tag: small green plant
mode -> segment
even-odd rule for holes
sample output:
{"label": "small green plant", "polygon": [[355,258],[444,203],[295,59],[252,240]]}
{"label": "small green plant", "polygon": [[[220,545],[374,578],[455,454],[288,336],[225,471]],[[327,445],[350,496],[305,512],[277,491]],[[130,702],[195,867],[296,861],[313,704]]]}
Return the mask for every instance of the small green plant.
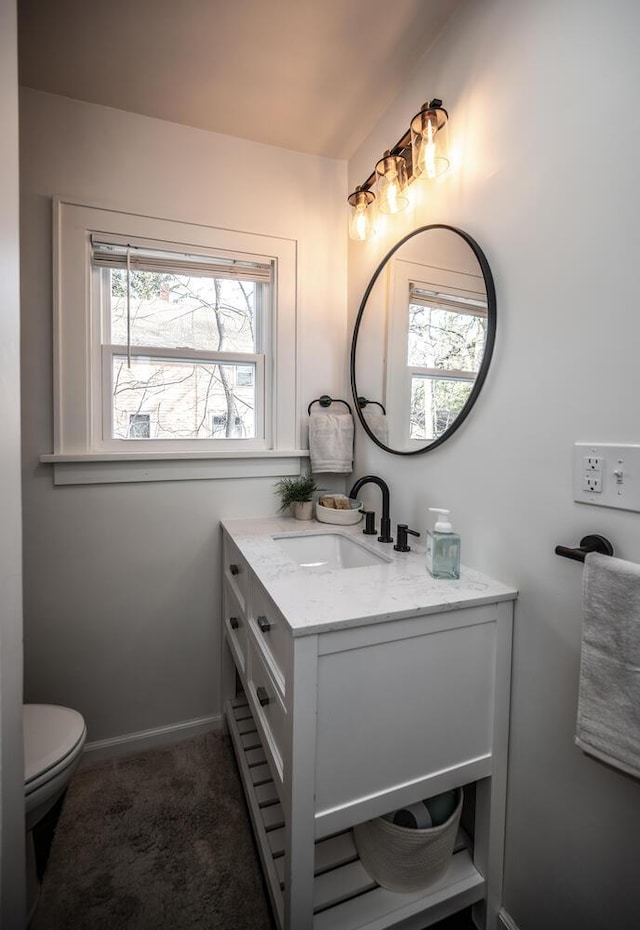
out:
{"label": "small green plant", "polygon": [[279,480],[276,485],[276,493],[279,495],[281,504],[280,508],[280,512],[287,510],[292,503],[310,501],[313,493],[317,490],[317,486],[311,474],[307,474],[296,477],[286,477]]}

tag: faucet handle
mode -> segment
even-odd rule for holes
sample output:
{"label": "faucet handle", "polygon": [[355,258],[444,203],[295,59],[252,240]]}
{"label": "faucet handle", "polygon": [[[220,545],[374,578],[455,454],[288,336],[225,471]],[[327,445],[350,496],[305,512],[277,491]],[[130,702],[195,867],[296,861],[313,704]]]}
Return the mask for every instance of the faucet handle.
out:
{"label": "faucet handle", "polygon": [[375,525],[375,511],[364,511],[365,521],[365,526],[362,532],[366,535],[376,535],[377,531]]}
{"label": "faucet handle", "polygon": [[417,537],[421,536],[419,532],[409,528],[407,524],[397,524],[397,544],[394,546],[394,550],[401,552],[408,552],[411,548],[407,542],[407,533]]}

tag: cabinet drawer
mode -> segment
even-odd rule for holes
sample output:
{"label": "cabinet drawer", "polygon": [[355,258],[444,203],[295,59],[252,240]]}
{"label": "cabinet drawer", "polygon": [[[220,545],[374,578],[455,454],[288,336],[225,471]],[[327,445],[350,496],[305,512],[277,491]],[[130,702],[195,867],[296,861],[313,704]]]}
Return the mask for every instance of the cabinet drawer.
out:
{"label": "cabinet drawer", "polygon": [[246,664],[248,632],[248,626],[246,618],[230,585],[225,582],[223,609],[223,622],[227,639],[230,645],[234,660],[240,672],[244,675],[246,668]]}
{"label": "cabinet drawer", "polygon": [[249,587],[249,571],[247,565],[234,542],[225,536],[223,544],[223,569],[224,577],[228,582],[237,598],[243,612],[246,612],[246,604]]}
{"label": "cabinet drawer", "polygon": [[289,627],[271,599],[256,580],[252,578],[249,615],[251,619],[251,630],[261,653],[283,695],[286,696],[286,684],[293,647],[293,643]]}
{"label": "cabinet drawer", "polygon": [[263,741],[263,747],[275,768],[274,777],[279,778],[281,787],[283,779],[283,759],[286,718],[286,710],[278,689],[260,651],[254,641],[250,638],[248,650],[248,690],[254,716]]}

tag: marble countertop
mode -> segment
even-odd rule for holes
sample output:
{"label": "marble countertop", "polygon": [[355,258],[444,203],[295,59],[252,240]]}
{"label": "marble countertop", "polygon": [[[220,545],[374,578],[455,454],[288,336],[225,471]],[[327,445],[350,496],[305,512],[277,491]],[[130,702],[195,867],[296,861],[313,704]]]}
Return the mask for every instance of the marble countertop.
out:
{"label": "marble countertop", "polygon": [[[278,516],[254,519],[223,520],[222,525],[288,622],[294,636],[316,633],[402,618],[515,599],[518,590],[462,565],[460,580],[433,579],[425,567],[425,546],[412,543],[411,553],[394,552],[393,544],[379,543],[376,537],[362,535],[362,523],[352,526],[339,526]],[[286,555],[273,536],[335,532],[353,537],[362,545],[385,556],[390,561],[365,567],[333,570],[302,568]]]}

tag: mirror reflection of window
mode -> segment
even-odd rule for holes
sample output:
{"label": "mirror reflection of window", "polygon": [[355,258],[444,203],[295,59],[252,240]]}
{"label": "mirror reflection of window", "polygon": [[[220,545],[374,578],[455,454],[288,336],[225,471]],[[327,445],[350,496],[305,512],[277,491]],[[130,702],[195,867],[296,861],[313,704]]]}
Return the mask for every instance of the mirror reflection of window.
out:
{"label": "mirror reflection of window", "polygon": [[487,305],[485,300],[467,295],[428,290],[412,282],[409,288],[407,338],[407,375],[409,379],[409,439],[427,441],[438,438],[451,426],[467,401],[484,355],[487,326]]}
{"label": "mirror reflection of window", "polygon": [[456,420],[469,398],[482,363],[487,342],[488,314],[486,290],[474,254],[444,255],[442,266],[405,254],[389,262],[387,329],[388,364],[385,381],[385,395],[389,412],[391,448],[412,450],[435,441],[447,431]]}

